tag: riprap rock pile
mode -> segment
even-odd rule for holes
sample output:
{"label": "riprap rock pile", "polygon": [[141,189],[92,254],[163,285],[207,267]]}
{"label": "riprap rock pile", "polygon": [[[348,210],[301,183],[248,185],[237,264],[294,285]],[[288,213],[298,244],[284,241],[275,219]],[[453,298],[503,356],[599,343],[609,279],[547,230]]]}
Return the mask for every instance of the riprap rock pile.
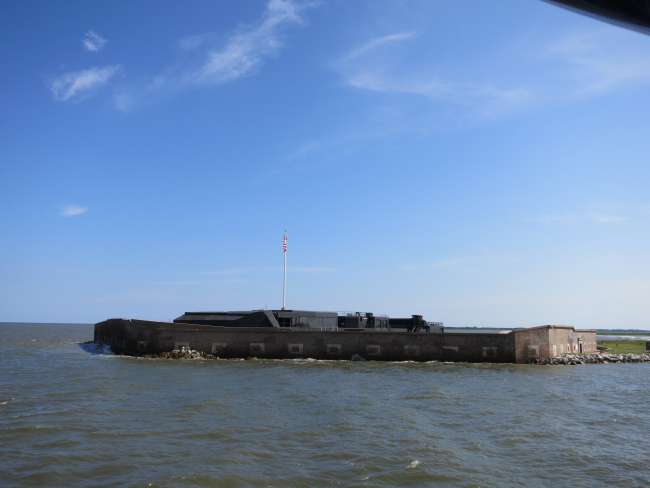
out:
{"label": "riprap rock pile", "polygon": [[591,364],[626,363],[650,362],[650,353],[640,354],[624,353],[626,354],[617,354],[602,352],[587,354],[568,354],[546,360],[540,361],[539,364],[566,365]]}
{"label": "riprap rock pile", "polygon": [[181,347],[168,352],[164,352],[160,353],[159,357],[170,359],[208,359],[213,358],[213,356],[196,350],[191,349],[185,346],[181,346]]}

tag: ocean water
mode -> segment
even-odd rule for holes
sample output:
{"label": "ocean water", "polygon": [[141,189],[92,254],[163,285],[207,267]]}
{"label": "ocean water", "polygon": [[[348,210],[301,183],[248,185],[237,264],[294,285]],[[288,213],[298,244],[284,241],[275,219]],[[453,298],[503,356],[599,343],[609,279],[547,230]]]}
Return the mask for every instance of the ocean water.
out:
{"label": "ocean water", "polygon": [[650,487],[650,364],[546,366],[471,364],[240,360],[184,361],[128,358],[87,352],[78,343],[92,339],[92,327],[75,325],[0,325],[0,486],[39,486],[350,487],[429,486],[454,487]]}

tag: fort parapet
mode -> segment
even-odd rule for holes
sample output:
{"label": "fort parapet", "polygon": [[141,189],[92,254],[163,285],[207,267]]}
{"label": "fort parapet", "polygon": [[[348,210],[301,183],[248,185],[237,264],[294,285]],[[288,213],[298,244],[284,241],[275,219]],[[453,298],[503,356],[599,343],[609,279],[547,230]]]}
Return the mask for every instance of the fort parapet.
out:
{"label": "fort parapet", "polygon": [[[271,326],[263,325],[270,317],[263,318],[271,311],[260,311],[251,318],[256,323],[251,326],[236,326],[233,322],[242,318],[229,317],[229,326],[179,321],[161,322],[121,319],[111,319],[95,325],[94,341],[99,344],[107,344],[116,354],[141,355],[160,354],[185,347],[222,358],[277,358],[349,359],[357,355],[369,360],[401,361],[405,360],[426,361],[436,360],[447,361],[525,363],[541,362],[570,353],[581,354],[596,352],[596,331],[579,331],[567,325],[546,325],[537,327],[507,330],[483,330],[479,329],[449,330],[438,327],[407,325],[403,328],[393,329],[388,326],[380,328],[298,327],[280,326],[277,314],[270,313],[276,320]],[[421,316],[413,316],[415,322],[421,321]],[[190,315],[186,314],[179,319],[186,319]]]}

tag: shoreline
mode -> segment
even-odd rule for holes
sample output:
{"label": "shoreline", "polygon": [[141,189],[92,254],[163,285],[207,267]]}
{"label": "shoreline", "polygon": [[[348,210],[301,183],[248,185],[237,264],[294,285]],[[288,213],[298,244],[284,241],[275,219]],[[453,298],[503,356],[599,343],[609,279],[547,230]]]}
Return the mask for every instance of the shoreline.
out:
{"label": "shoreline", "polygon": [[639,363],[650,362],[650,353],[635,354],[633,353],[623,353],[621,354],[602,352],[597,353],[583,354],[567,354],[562,356],[540,361],[535,364],[544,365],[570,365],[593,364],[626,363]]}
{"label": "shoreline", "polygon": [[[643,363],[650,362],[650,353],[640,354],[634,354],[630,353],[620,354],[607,353],[599,352],[600,353],[582,354],[569,354],[562,356],[530,363],[533,365],[572,365],[595,364],[638,363]],[[214,360],[223,359],[216,355],[206,353],[183,346],[181,348],[170,351],[157,354],[146,354],[140,357],[155,359],[201,360]],[[367,361],[368,359],[358,355],[349,358],[349,361]],[[452,364],[457,362],[445,361],[434,361],[447,364]],[[465,364],[468,362],[458,361],[457,364]],[[312,359],[310,358],[299,358],[302,359]]]}

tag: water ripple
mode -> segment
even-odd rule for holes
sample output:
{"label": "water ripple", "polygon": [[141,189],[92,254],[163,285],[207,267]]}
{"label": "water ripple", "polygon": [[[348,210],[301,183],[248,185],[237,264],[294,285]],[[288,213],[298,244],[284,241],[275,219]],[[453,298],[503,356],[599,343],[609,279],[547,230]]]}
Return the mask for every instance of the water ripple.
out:
{"label": "water ripple", "polygon": [[8,473],[2,483],[11,486],[49,485],[76,486],[335,487],[441,486],[458,487],[553,487],[650,486],[650,443],[646,432],[650,431],[650,388],[646,385],[650,365],[639,364],[572,367],[541,367],[481,364],[344,362],[303,360],[201,361],[138,360],[89,351],[77,345],[93,336],[88,326],[0,326],[0,371],[9,373],[0,375],[0,472]]}

